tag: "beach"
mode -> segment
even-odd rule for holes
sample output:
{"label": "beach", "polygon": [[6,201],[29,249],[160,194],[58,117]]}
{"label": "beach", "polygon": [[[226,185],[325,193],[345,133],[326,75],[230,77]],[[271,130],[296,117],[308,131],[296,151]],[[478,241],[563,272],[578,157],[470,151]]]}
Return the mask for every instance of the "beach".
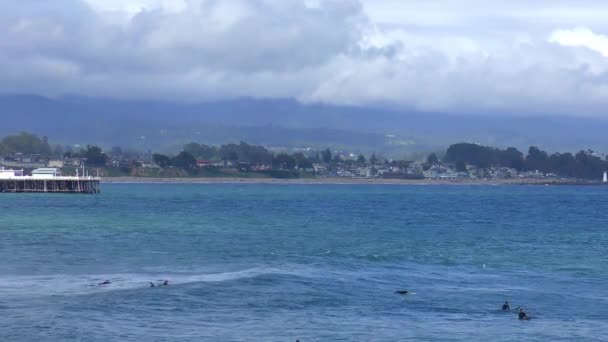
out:
{"label": "beach", "polygon": [[316,178],[281,179],[275,178],[234,178],[228,177],[208,178],[192,177],[170,178],[138,177],[107,177],[102,179],[102,183],[188,183],[211,184],[284,184],[337,185],[341,184],[350,185],[362,184],[395,185],[603,185],[600,181],[561,179],[480,179],[450,180],[410,179],[355,178],[344,178],[338,177]]}

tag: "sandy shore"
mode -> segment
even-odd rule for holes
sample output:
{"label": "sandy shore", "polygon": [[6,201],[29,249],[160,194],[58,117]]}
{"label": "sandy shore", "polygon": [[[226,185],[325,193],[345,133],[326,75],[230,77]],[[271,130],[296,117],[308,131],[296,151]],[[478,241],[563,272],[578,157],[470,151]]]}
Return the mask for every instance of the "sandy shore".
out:
{"label": "sandy shore", "polygon": [[209,184],[319,184],[360,184],[415,185],[601,185],[601,182],[595,182],[579,180],[543,179],[527,179],[473,180],[419,180],[397,179],[378,179],[356,178],[326,178],[292,179],[256,178],[157,178],[135,177],[109,177],[102,179],[102,183],[186,183]]}

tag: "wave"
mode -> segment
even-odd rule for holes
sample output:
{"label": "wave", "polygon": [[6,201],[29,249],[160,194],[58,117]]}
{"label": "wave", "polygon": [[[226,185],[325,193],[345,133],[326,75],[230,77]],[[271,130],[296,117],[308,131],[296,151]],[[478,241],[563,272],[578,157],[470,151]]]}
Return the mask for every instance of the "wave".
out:
{"label": "wave", "polygon": [[[108,291],[129,290],[149,287],[150,282],[158,283],[168,279],[171,285],[181,285],[197,283],[206,283],[232,281],[270,275],[288,275],[302,277],[313,276],[310,270],[294,268],[281,268],[257,267],[243,270],[224,272],[177,273],[171,272],[94,274],[84,275],[67,275],[63,274],[34,276],[5,276],[0,279],[0,298],[8,298],[19,296],[75,295],[108,292]],[[109,279],[112,284],[104,285],[97,285]]]}

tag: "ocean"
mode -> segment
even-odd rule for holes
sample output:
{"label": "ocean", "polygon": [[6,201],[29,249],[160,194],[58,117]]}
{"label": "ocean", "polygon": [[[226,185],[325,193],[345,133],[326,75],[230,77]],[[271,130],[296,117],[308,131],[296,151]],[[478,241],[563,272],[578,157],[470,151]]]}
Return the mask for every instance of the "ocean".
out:
{"label": "ocean", "polygon": [[[100,195],[0,194],[0,341],[429,341],[608,341],[608,187],[526,186],[189,184],[104,184]],[[523,306],[532,320],[519,322],[516,314],[499,310],[506,300],[515,308]],[[168,279],[170,286],[148,287]],[[410,290],[410,295],[395,295],[396,290]],[[107,279],[111,284],[98,286]]]}

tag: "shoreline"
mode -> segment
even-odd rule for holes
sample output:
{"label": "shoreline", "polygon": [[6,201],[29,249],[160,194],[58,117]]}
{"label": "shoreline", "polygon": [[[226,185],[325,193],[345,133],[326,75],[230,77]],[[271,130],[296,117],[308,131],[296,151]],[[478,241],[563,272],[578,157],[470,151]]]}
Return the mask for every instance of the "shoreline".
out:
{"label": "shoreline", "polygon": [[548,180],[536,179],[514,179],[470,180],[430,180],[392,179],[345,178],[339,178],[335,177],[327,178],[311,178],[289,179],[267,178],[231,178],[227,177],[217,178],[193,178],[181,177],[177,178],[133,177],[108,177],[101,180],[102,184],[126,184],[130,183],[145,184],[161,183],[174,184],[285,184],[318,185],[355,185],[359,184],[370,185],[464,185],[468,186],[473,185],[488,185],[492,186],[501,185],[578,185],[595,186],[605,185],[599,181],[571,180],[552,179]]}

